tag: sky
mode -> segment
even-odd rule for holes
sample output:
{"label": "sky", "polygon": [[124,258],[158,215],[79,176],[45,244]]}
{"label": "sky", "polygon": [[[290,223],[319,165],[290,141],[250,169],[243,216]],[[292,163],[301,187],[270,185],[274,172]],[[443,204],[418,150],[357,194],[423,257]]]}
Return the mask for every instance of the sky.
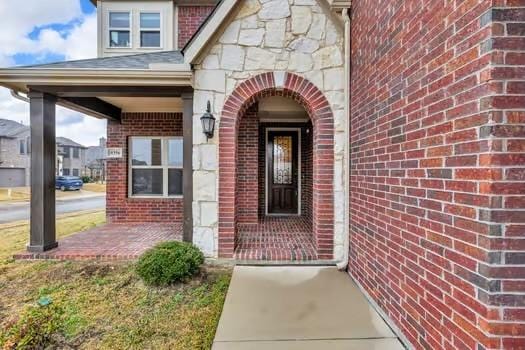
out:
{"label": "sky", "polygon": [[[0,0],[0,67],[10,67],[89,58],[95,58],[97,54],[96,37],[96,9],[89,0]],[[67,137],[86,146],[98,145],[98,139],[106,134],[106,121],[87,116],[61,107],[57,107],[56,125],[56,135]],[[12,97],[8,89],[0,87],[0,118],[10,119],[29,125],[29,105]]]}

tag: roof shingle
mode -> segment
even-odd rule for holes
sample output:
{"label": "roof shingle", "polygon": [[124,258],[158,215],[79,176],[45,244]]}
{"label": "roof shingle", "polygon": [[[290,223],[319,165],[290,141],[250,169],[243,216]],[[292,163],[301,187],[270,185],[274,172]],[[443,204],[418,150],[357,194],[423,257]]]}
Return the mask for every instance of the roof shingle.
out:
{"label": "roof shingle", "polygon": [[174,64],[180,64],[184,63],[184,58],[180,50],[174,51],[167,51],[128,55],[109,57],[89,59],[70,61],[59,62],[46,64],[25,66],[15,68],[42,69],[58,69],[62,68],[71,69],[149,69],[149,65],[157,63]]}

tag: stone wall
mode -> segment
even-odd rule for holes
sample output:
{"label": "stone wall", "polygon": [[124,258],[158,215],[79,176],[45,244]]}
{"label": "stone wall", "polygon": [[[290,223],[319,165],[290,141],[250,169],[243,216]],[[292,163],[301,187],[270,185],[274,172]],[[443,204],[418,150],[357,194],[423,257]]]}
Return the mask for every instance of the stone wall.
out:
{"label": "stone wall", "polygon": [[525,59],[525,10],[523,1],[438,1],[432,0],[398,1],[362,0],[353,2],[352,20],[351,137],[351,230],[349,272],[394,322],[416,349],[519,349],[525,345],[525,266],[525,203],[523,199],[525,192],[525,89],[523,84]]}
{"label": "stone wall", "polygon": [[194,240],[208,255],[218,256],[218,226],[217,221],[219,168],[217,162],[218,145],[220,141],[218,135],[207,142],[202,132],[199,119],[206,107],[206,101],[211,101],[213,111],[219,125],[224,101],[240,83],[255,75],[270,71],[286,71],[295,73],[309,80],[321,90],[328,100],[334,115],[335,141],[334,153],[336,173],[334,179],[334,200],[338,209],[335,216],[335,257],[340,258],[343,252],[344,216],[343,160],[345,139],[344,100],[343,30],[333,19],[332,14],[321,8],[315,0],[274,0],[268,1],[246,0],[241,3],[236,12],[215,43],[211,44],[203,56],[200,64],[195,65],[194,134]]}
{"label": "stone wall", "polygon": [[106,179],[107,186],[106,209],[107,221],[113,223],[140,222],[161,222],[182,223],[183,217],[183,198],[129,198],[128,193],[128,142],[130,136],[150,136],[155,137],[182,136],[182,113],[122,113],[121,122],[108,121],[107,130],[107,147],[117,147],[123,149],[123,157],[119,159],[108,159]]}

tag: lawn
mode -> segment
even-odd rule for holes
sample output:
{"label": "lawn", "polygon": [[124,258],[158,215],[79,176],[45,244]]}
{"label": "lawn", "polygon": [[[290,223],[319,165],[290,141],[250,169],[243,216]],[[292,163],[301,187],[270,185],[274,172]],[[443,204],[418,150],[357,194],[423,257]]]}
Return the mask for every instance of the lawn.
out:
{"label": "lawn", "polygon": [[[166,349],[210,349],[232,271],[228,268],[206,266],[199,275],[187,283],[161,288],[145,286],[135,273],[133,262],[109,263],[91,262],[14,262],[10,256],[24,247],[28,232],[28,225],[0,225],[3,243],[0,247],[0,349],[25,348],[94,348],[109,349],[122,348],[141,349],[145,348]],[[59,218],[57,226],[59,236],[63,236],[104,223],[104,212]],[[26,341],[34,341],[30,346],[23,346]]]}
{"label": "lawn", "polygon": [[[30,200],[30,187],[17,187],[12,189],[4,188],[0,188],[0,202],[21,202]],[[91,192],[100,193],[106,193],[106,185],[98,183],[85,183],[81,191],[61,191],[57,189],[55,193],[57,198],[65,198],[78,196],[82,194],[94,194]]]}
{"label": "lawn", "polygon": [[97,183],[86,183],[83,185],[83,189],[84,191],[95,192],[106,192],[106,186],[105,184]]}

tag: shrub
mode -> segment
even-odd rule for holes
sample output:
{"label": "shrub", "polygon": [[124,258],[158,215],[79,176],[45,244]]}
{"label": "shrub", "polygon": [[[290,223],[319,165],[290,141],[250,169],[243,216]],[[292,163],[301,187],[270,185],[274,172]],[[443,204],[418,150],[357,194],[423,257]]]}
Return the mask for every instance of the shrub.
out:
{"label": "shrub", "polygon": [[204,256],[200,250],[191,244],[183,242],[170,241],[161,243],[145,252],[140,258],[136,267],[136,271],[146,284],[161,286],[183,281],[197,273],[204,260]]}
{"label": "shrub", "polygon": [[87,176],[82,176],[82,179],[83,183],[88,183],[92,182],[92,181],[91,177]]}

